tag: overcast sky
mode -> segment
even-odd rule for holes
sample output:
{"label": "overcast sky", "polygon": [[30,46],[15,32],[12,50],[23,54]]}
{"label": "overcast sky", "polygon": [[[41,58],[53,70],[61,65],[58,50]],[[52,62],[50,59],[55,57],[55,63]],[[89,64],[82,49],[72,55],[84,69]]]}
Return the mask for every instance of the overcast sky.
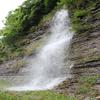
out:
{"label": "overcast sky", "polygon": [[26,1],[24,0],[0,0],[0,30],[3,26],[4,28],[4,25],[2,21],[3,19],[4,21],[4,19],[7,15],[9,11],[16,9],[17,7],[23,3],[23,1]]}

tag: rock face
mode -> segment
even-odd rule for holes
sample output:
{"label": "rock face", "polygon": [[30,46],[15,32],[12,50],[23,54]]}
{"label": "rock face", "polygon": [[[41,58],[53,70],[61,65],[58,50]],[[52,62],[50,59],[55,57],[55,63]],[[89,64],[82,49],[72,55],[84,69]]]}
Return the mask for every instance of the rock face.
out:
{"label": "rock face", "polygon": [[[93,71],[90,72],[90,75],[91,73],[92,75],[94,70],[94,74],[97,72],[99,75],[100,71],[100,30],[96,31],[98,32],[92,32],[88,34],[90,35],[84,34],[74,36],[72,46],[72,52],[71,59],[74,63],[74,69],[77,70],[81,69],[83,68],[87,70],[83,72],[87,73],[85,72],[87,71],[89,72],[88,68],[89,69],[92,70],[93,68]],[[100,22],[100,20],[97,21]]]}
{"label": "rock face", "polygon": [[[100,60],[99,62],[100,58],[100,54],[99,56],[100,52],[100,30],[96,31],[98,32],[92,32],[88,34],[90,35],[84,34],[74,36],[72,46],[72,54],[73,52],[72,57],[72,61],[75,61],[75,67],[79,67],[83,66],[85,67],[89,66],[87,67],[91,67],[96,66],[94,67],[100,66]],[[100,22],[99,19],[98,22]]]}
{"label": "rock face", "polygon": [[[65,94],[69,94],[69,93],[73,94],[77,94],[77,91],[81,91],[81,89],[79,90],[78,90],[82,84],[84,86],[81,88],[84,90],[85,83],[86,84],[89,82],[84,81],[85,79],[82,80],[85,82],[81,83],[80,84],[80,79],[84,77],[86,77],[88,79],[90,77],[92,78],[96,76],[99,76],[97,79],[96,77],[96,82],[90,87],[93,88],[95,92],[96,91],[97,92],[92,95],[94,96],[100,94],[100,87],[100,83],[98,83],[100,80],[100,6],[100,2],[98,1],[99,2],[96,7],[95,9],[91,10],[92,15],[91,18],[93,19],[88,19],[87,22],[89,21],[89,23],[94,27],[90,30],[88,30],[81,33],[80,34],[76,33],[75,34],[73,38],[71,48],[71,52],[70,52],[71,54],[70,58],[71,60],[74,64],[73,68],[71,69],[71,73],[73,76],[72,78],[67,80],[58,86],[60,87],[56,88],[61,92],[63,92]],[[85,91],[87,93],[83,93],[87,98],[86,94],[91,95],[93,94],[89,94]],[[98,17],[94,16],[96,15],[99,14],[99,16]],[[83,100],[85,100],[84,96],[82,99]],[[99,88],[95,88],[95,87],[99,87]],[[92,81],[94,80],[92,79],[91,79]],[[88,88],[88,86],[85,87]],[[81,100],[80,98],[79,100]],[[90,100],[89,98],[88,100]]]}
{"label": "rock face", "polygon": [[26,67],[27,63],[27,58],[30,58],[31,55],[35,55],[38,50],[35,48],[38,48],[40,43],[41,45],[43,41],[42,41],[44,38],[45,37],[50,33],[48,29],[49,27],[50,22],[49,21],[45,23],[44,24],[37,27],[34,28],[36,28],[35,31],[34,31],[26,36],[24,37],[22,38],[24,39],[19,40],[17,44],[18,44],[19,46],[20,44],[23,49],[23,54],[25,55],[21,56],[21,55],[13,59],[6,61],[5,60],[3,64],[0,64],[0,74],[1,78],[3,76],[10,76],[17,75],[20,71],[22,67]]}
{"label": "rock face", "polygon": [[[76,73],[78,74],[79,72],[79,75],[91,75],[100,74],[100,6],[100,2],[98,2],[97,6],[92,10],[91,11],[92,14],[90,19],[87,20],[87,22],[88,22],[94,27],[90,30],[84,31],[83,33],[79,34],[76,33],[73,38],[71,50],[72,50],[71,53],[71,59],[74,63],[74,67],[73,68],[74,72],[73,73],[77,72]],[[95,15],[96,15],[99,14],[99,16],[96,17]]]}

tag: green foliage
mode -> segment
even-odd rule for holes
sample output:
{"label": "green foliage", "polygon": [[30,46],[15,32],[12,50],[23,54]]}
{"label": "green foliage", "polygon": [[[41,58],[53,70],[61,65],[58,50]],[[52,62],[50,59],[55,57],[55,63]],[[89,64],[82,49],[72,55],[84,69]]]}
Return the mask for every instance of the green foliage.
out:
{"label": "green foliage", "polygon": [[[0,31],[0,34],[2,34],[6,36],[4,39],[4,40],[6,44],[14,46],[16,40],[18,40],[18,38],[29,33],[26,32],[32,27],[38,25],[38,24],[44,15],[49,13],[56,5],[57,4],[61,5],[59,6],[67,5],[69,9],[72,13],[73,15],[71,16],[73,16],[72,20],[74,20],[73,24],[74,28],[77,32],[81,32],[81,27],[78,28],[79,25],[80,27],[80,25],[79,21],[80,22],[83,24],[84,23],[80,20],[84,17],[82,16],[87,16],[87,14],[89,11],[89,9],[91,9],[95,8],[95,4],[93,0],[87,0],[87,2],[84,0],[26,0],[22,5],[15,10],[14,11],[10,11],[7,17],[6,18],[5,23],[5,27],[4,29]],[[88,23],[84,24],[84,29],[87,28],[87,24]],[[88,25],[90,29],[92,27]]]}
{"label": "green foliage", "polygon": [[15,46],[16,39],[17,40],[19,39],[17,38],[24,36],[22,35],[30,34],[27,32],[31,27],[36,26],[37,26],[40,21],[44,15],[49,13],[56,5],[57,1],[60,1],[58,0],[26,0],[23,4],[13,11],[10,11],[4,22],[5,26],[4,29],[1,30],[0,33],[1,34],[5,36],[3,40],[4,40],[5,43],[11,46]]}
{"label": "green foliage", "polygon": [[75,32],[76,30],[76,33],[82,33],[87,32],[87,33],[92,31],[90,30],[94,28],[94,27],[89,20],[93,17],[93,15],[92,10],[96,8],[96,3],[98,3],[98,1],[96,0],[97,1],[91,0],[74,0],[73,3],[69,4],[71,3],[68,3],[68,7],[71,15],[69,16],[71,16],[71,20],[73,25],[72,25]]}
{"label": "green foliage", "polygon": [[90,85],[95,85],[95,84],[98,78],[99,80],[100,76],[100,75],[95,75],[97,76],[93,76],[83,77],[80,79],[80,83],[86,83]]}
{"label": "green foliage", "polygon": [[85,94],[94,95],[98,92],[95,91],[95,89],[93,89],[93,87],[96,83],[96,82],[100,77],[99,73],[98,75],[91,76],[81,77],[80,78],[78,81],[79,85],[78,90],[77,88],[77,93],[80,94]]}
{"label": "green foliage", "polygon": [[74,1],[75,3],[75,0],[61,0],[59,1],[63,4],[73,4]]}
{"label": "green foliage", "polygon": [[6,18],[5,23],[5,27],[2,31],[2,33],[5,37],[4,40],[6,44],[11,45],[11,44],[13,45],[16,40],[20,36],[27,34],[27,32],[26,32],[30,27],[38,24],[44,13],[44,5],[42,0],[28,0],[26,1],[19,7],[15,10],[14,11],[10,11],[7,17]]}
{"label": "green foliage", "polygon": [[79,7],[83,2],[85,0],[60,0],[59,4],[62,5],[60,6],[66,5],[70,8],[79,8]]}
{"label": "green foliage", "polygon": [[90,92],[91,90],[91,88],[89,86],[85,85],[81,85],[78,90],[77,93],[80,94],[86,94]]}
{"label": "green foliage", "polygon": [[78,18],[76,17],[82,17],[86,15],[88,13],[83,9],[78,9],[80,10],[76,10],[74,13],[74,17]]}
{"label": "green foliage", "polygon": [[29,92],[23,93],[19,93],[9,92],[11,93],[5,92],[1,92],[0,95],[0,100],[77,100],[75,97],[71,96],[65,96],[61,94],[55,93],[51,91],[37,91],[35,92]]}
{"label": "green foliage", "polygon": [[56,5],[59,0],[44,0],[45,8],[46,13],[50,12]]}
{"label": "green foliage", "polygon": [[[96,6],[96,2],[95,4],[94,0],[26,0],[22,5],[15,10],[14,11],[10,11],[4,22],[5,22],[5,29],[4,27],[1,31],[0,29],[0,35],[4,35],[5,36],[2,40],[2,42],[0,39],[0,52],[1,50],[0,57],[1,55],[0,59],[1,63],[7,56],[9,56],[13,50],[13,54],[14,54],[17,56],[21,54],[21,50],[16,50],[21,47],[16,43],[20,40],[23,39],[24,36],[37,30],[37,24],[39,27],[42,18],[45,18],[43,23],[49,19],[48,17],[44,17],[47,15],[48,16],[54,8],[56,8],[55,11],[62,7],[63,5],[67,5],[67,7],[68,7],[71,19],[73,26],[72,24],[74,31],[76,31],[78,33],[82,33],[87,31],[91,31],[91,30],[93,27],[93,25],[90,25],[92,24],[86,21],[90,18],[91,18],[91,10],[95,8]],[[11,59],[12,58],[14,58],[16,56],[12,55]],[[99,18],[99,14],[98,12],[97,18]],[[51,18],[50,15],[49,17]],[[30,52],[31,54],[31,49]],[[57,4],[57,8],[56,6]],[[97,0],[96,1],[97,3]],[[59,6],[61,7],[58,7]],[[30,31],[31,30],[33,31]]]}

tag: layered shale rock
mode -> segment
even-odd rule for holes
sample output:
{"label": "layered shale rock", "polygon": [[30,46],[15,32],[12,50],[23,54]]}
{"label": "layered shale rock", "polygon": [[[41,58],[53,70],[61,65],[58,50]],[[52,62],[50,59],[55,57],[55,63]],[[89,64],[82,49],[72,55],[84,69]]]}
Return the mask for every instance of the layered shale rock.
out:
{"label": "layered shale rock", "polygon": [[[79,95],[80,100],[85,100],[85,98],[89,97],[94,96],[94,97],[100,94],[100,0],[97,1],[94,1],[94,3],[96,6],[92,9],[90,10],[91,16],[83,16],[81,20],[80,18],[80,22],[83,23],[87,22],[87,24],[91,25],[91,28],[86,29],[85,30],[83,26],[82,32],[81,30],[78,34],[78,32],[76,32],[73,38],[71,48],[70,54],[71,54],[70,58],[69,58],[74,64],[73,68],[71,70],[72,78],[65,81],[57,87],[57,90],[62,93],[67,94],[74,94]],[[88,86],[92,82],[88,83],[88,80],[95,81],[93,82],[95,83],[90,86]],[[73,17],[73,14],[71,14],[71,17]],[[73,13],[73,11],[71,12],[70,10],[70,13]],[[82,81],[83,79],[83,82],[79,82]],[[90,100],[91,98],[87,99]],[[87,88],[89,87],[89,89]],[[90,92],[91,90],[91,94]],[[83,95],[84,93],[84,97]],[[81,94],[81,98],[80,96]]]}

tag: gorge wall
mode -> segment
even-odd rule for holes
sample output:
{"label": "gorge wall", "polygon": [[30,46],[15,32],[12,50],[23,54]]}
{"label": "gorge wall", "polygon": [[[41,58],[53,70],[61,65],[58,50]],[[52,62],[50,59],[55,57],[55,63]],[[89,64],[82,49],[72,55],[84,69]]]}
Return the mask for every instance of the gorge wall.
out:
{"label": "gorge wall", "polygon": [[[91,100],[87,97],[90,96],[96,95],[100,94],[100,0],[95,1],[91,0],[94,6],[92,7],[89,6],[90,2],[89,4],[88,0],[85,0],[81,3],[84,4],[84,9],[82,5],[79,6],[78,10],[78,12],[80,8],[80,11],[85,10],[85,12],[90,8],[92,8],[88,11],[88,14],[82,14],[77,15],[77,20],[75,16],[74,18],[75,14],[75,9],[74,11],[72,7],[69,7],[70,11],[69,11],[71,16],[70,16],[74,25],[74,28],[76,28],[76,31],[72,41],[71,49],[70,53],[71,55],[69,59],[74,63],[74,65],[71,71],[73,78],[68,80],[64,82],[62,83],[64,84],[59,85],[60,90],[64,93],[78,94],[79,95],[84,94],[85,96],[85,98],[84,97],[84,96],[81,97],[82,99],[88,98],[88,100]],[[95,81],[94,82],[94,83],[91,82],[89,81]],[[89,14],[90,12],[90,15],[87,15]],[[92,91],[91,93],[89,92]]]}

